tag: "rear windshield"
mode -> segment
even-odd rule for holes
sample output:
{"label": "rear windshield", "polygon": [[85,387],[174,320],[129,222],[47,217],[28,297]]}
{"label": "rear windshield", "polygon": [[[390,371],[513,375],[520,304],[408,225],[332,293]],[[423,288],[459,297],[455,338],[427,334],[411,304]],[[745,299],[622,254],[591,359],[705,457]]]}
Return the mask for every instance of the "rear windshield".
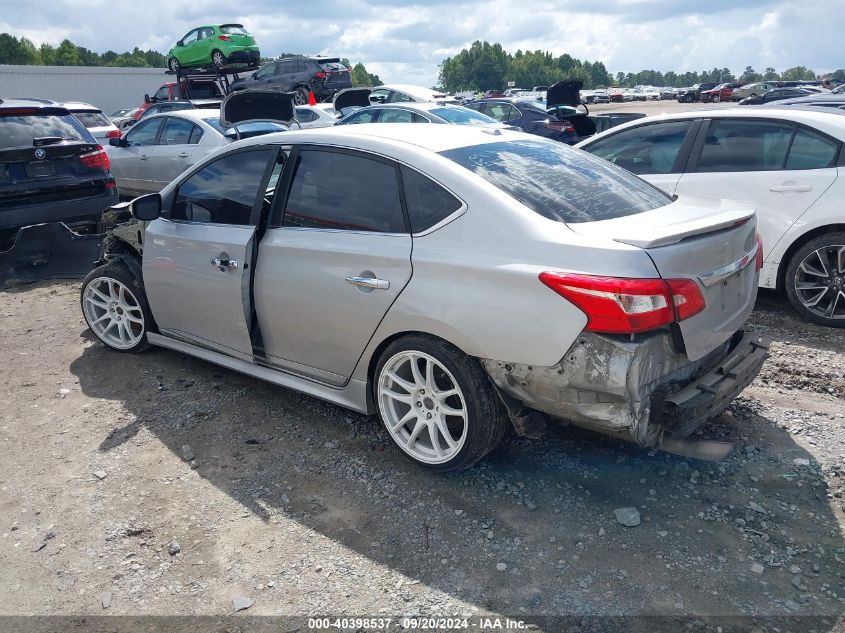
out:
{"label": "rear windshield", "polygon": [[70,141],[93,142],[93,138],[87,130],[71,115],[39,114],[18,114],[9,115],[0,110],[0,148],[19,147],[33,147],[35,139],[44,138],[59,138]]}
{"label": "rear windshield", "polygon": [[74,117],[87,128],[93,128],[110,126],[112,125],[110,121],[102,112],[96,111],[71,111]]}
{"label": "rear windshield", "polygon": [[329,62],[320,62],[319,65],[323,70],[336,72],[337,71],[346,71],[349,69],[342,62],[336,61]]}
{"label": "rear windshield", "polygon": [[576,223],[605,220],[632,215],[665,206],[671,202],[671,198],[663,192],[623,169],[580,150],[576,150],[560,143],[538,139],[500,142],[458,148],[441,152],[442,155],[478,175],[542,216],[559,222]]}
{"label": "rear windshield", "polygon": [[228,25],[224,25],[220,26],[221,33],[226,34],[245,35],[249,35],[249,32],[241,25],[233,24]]}
{"label": "rear windshield", "polygon": [[499,123],[493,118],[470,109],[461,107],[452,107],[450,108],[436,108],[431,110],[431,113],[440,117],[453,124],[476,125],[488,125]]}

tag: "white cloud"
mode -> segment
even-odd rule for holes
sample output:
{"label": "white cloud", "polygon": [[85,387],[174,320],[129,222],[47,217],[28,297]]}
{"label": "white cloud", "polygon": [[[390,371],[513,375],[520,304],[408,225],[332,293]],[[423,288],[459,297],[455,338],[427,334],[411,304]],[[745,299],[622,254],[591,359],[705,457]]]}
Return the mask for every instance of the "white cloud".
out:
{"label": "white cloud", "polygon": [[748,63],[758,70],[803,65],[822,72],[843,66],[840,29],[830,27],[841,22],[841,0],[712,0],[694,4],[679,0],[537,0],[528,4],[506,0],[428,0],[310,0],[306,3],[280,3],[275,0],[242,0],[233,12],[231,0],[206,0],[202,2],[77,0],[0,0],[0,30],[55,45],[64,38],[99,52],[131,50],[135,46],[166,52],[183,33],[202,23],[240,21],[253,30],[265,55],[293,52],[332,54],[360,61],[387,81],[412,81],[428,86],[437,82],[438,62],[478,39],[499,42],[509,51],[542,49],[583,59],[602,60],[611,72],[647,69],[686,71],[726,67],[740,73]]}

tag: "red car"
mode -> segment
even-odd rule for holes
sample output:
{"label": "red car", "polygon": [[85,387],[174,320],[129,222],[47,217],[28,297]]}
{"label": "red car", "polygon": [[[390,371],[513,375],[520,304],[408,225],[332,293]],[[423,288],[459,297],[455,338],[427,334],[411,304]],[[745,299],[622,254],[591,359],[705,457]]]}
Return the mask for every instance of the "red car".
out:
{"label": "red car", "polygon": [[[136,120],[140,119],[141,115],[154,103],[162,101],[170,101],[194,98],[211,99],[218,98],[222,99],[225,95],[216,81],[209,79],[191,79],[187,80],[183,79],[181,87],[175,82],[169,82],[162,84],[153,96],[145,95],[144,101],[132,116]],[[189,80],[190,84],[186,84]]]}
{"label": "red car", "polygon": [[743,84],[733,83],[723,83],[709,90],[703,91],[700,94],[700,98],[701,102],[713,102],[730,101],[734,89],[739,87]]}

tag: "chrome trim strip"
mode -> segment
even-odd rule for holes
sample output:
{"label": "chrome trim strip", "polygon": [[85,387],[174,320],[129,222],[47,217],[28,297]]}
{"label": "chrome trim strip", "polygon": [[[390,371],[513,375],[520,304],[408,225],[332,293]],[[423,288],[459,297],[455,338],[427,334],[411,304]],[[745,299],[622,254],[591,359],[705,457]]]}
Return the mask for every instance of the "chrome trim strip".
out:
{"label": "chrome trim strip", "polygon": [[698,275],[699,281],[707,288],[712,286],[737,273],[745,268],[756,259],[759,245],[755,244],[754,248],[741,258],[724,266],[709,272]]}

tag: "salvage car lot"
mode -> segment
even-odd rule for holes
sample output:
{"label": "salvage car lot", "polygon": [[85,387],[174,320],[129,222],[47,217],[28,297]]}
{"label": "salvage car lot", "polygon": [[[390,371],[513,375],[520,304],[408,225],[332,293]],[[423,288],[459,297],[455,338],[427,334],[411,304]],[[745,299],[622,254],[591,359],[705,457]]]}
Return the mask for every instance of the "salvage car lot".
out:
{"label": "salvage car lot", "polygon": [[[6,613],[227,614],[237,598],[253,602],[248,614],[402,614],[501,613],[527,618],[545,614],[694,614],[707,630],[717,630],[708,616],[841,615],[845,610],[845,545],[842,538],[845,483],[845,335],[797,320],[784,299],[763,293],[750,323],[756,333],[773,338],[772,355],[758,378],[723,415],[703,428],[704,437],[736,443],[735,451],[724,463],[705,463],[647,451],[585,431],[556,427],[542,440],[510,439],[471,471],[445,476],[428,473],[403,459],[377,421],[160,348],[143,355],[117,355],[95,342],[79,315],[79,283],[59,282],[20,287],[0,294],[0,362],[11,369],[2,390],[0,485],[0,600]],[[613,510],[637,507],[641,524],[623,528]],[[779,630],[811,630],[805,621],[789,620]],[[812,623],[813,630],[836,631],[828,621]]]}

